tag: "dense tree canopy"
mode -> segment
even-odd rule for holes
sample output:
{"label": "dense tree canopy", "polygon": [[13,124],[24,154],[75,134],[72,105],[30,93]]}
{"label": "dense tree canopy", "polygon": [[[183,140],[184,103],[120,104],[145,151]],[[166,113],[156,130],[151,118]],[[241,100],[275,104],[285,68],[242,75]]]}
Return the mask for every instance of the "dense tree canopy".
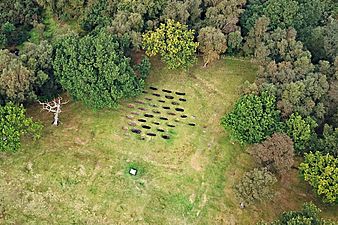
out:
{"label": "dense tree canopy", "polygon": [[14,0],[8,1],[0,1],[0,48],[20,44],[29,38],[28,31],[32,28],[34,23],[41,20],[41,9],[35,0]]}
{"label": "dense tree canopy", "polygon": [[21,136],[28,134],[33,135],[34,138],[40,138],[42,126],[38,123],[33,122],[31,118],[26,117],[25,113],[25,109],[21,106],[17,106],[12,103],[9,103],[4,106],[0,106],[0,151],[9,152],[15,152],[20,148],[21,144]]}
{"label": "dense tree canopy", "polygon": [[7,50],[0,50],[0,103],[12,101],[18,103],[27,102],[25,101],[35,100],[37,96],[35,91],[37,87],[41,86],[48,78],[47,74],[41,73],[37,73],[33,72],[26,67],[23,63],[16,55],[12,54]]}
{"label": "dense tree canopy", "polygon": [[277,181],[276,177],[272,173],[268,172],[266,168],[260,169],[255,168],[255,169],[245,173],[241,179],[235,186],[235,192],[238,199],[246,204],[251,204],[257,202],[266,200],[272,198],[273,194],[272,187]]}
{"label": "dense tree canopy", "polygon": [[222,124],[225,128],[230,130],[232,138],[236,139],[242,144],[246,143],[250,144],[255,143],[259,143],[264,140],[271,135],[276,131],[280,129],[280,112],[276,108],[276,101],[275,97],[270,95],[266,91],[260,95],[256,95],[252,94],[242,96],[236,103],[232,111],[222,118]]}
{"label": "dense tree canopy", "polygon": [[338,199],[338,159],[328,154],[324,155],[318,152],[314,153],[310,153],[305,155],[305,160],[300,166],[300,170],[303,176],[305,181],[308,181],[318,195],[322,197],[324,202],[331,203],[337,203]]}
{"label": "dense tree canopy", "polygon": [[250,152],[256,160],[260,164],[268,169],[272,172],[277,173],[283,175],[289,171],[293,165],[294,161],[293,156],[294,158],[294,152],[293,143],[291,139],[286,134],[280,133],[275,133],[270,137],[260,144],[255,144],[250,151]]}
{"label": "dense tree canopy", "polygon": [[74,36],[66,37],[59,42],[56,47],[56,54],[53,65],[55,73],[63,88],[69,92],[75,100],[81,100],[87,105],[94,108],[115,108],[121,98],[134,96],[141,92],[144,81],[137,77],[130,63],[130,59],[124,56],[123,50],[118,41],[114,36],[105,31],[102,31],[95,35],[88,35],[81,38]]}
{"label": "dense tree canopy", "polygon": [[288,134],[292,139],[294,142],[294,146],[297,154],[302,154],[306,151],[308,151],[308,148],[310,144],[311,138],[313,137],[314,129],[317,125],[315,121],[312,118],[308,117],[304,119],[299,115],[295,114],[292,114],[288,120],[286,122],[286,129]]}
{"label": "dense tree canopy", "polygon": [[196,60],[195,53],[199,43],[194,42],[194,30],[189,30],[187,26],[169,19],[166,24],[161,24],[159,28],[154,31],[147,32],[143,37],[143,46],[145,49],[147,55],[152,56],[159,54],[168,67],[172,69],[177,68],[187,68],[191,66]]}
{"label": "dense tree canopy", "polygon": [[204,65],[205,66],[206,66],[213,61],[219,59],[220,55],[221,54],[225,52],[227,48],[227,43],[225,35],[220,30],[213,27],[205,27],[200,30],[198,38],[199,46],[199,50],[203,53]]}

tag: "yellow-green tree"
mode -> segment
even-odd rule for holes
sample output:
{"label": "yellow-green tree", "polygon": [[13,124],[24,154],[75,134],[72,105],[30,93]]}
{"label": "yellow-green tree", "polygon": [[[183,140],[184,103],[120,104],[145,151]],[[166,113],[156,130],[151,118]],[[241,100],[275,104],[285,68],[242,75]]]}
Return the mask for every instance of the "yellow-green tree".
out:
{"label": "yellow-green tree", "polygon": [[169,19],[166,24],[161,24],[160,27],[153,31],[148,32],[143,35],[143,46],[148,56],[154,56],[159,54],[161,58],[167,65],[170,69],[181,68],[187,68],[196,62],[196,58],[195,53],[199,43],[194,42],[194,30],[189,30],[187,25],[182,24]]}
{"label": "yellow-green tree", "polygon": [[303,177],[305,181],[308,181],[318,195],[322,197],[324,202],[333,204],[338,202],[338,159],[328,154],[324,155],[318,152],[313,153],[311,151],[309,154],[305,154],[305,160],[300,166],[300,170]]}

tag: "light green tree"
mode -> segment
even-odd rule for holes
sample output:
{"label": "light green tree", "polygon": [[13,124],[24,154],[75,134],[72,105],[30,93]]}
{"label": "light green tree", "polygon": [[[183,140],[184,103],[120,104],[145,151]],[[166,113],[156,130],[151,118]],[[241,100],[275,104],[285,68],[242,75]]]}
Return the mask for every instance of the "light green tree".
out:
{"label": "light green tree", "polygon": [[314,131],[313,131],[317,126],[316,122],[310,117],[307,117],[303,119],[300,115],[296,114],[292,114],[288,120],[286,122],[286,132],[292,139],[294,143],[295,152],[300,155],[304,153],[307,149],[309,145]]}
{"label": "light green tree", "polygon": [[35,123],[31,118],[26,117],[25,113],[25,109],[21,106],[17,106],[12,103],[9,103],[4,106],[0,106],[0,151],[9,152],[15,152],[20,148],[21,144],[21,136],[28,134],[32,135],[35,139],[40,137],[41,133],[42,127],[39,123]]}
{"label": "light green tree", "polygon": [[305,158],[304,162],[300,166],[300,171],[305,181],[308,181],[315,190],[318,195],[322,197],[323,201],[327,203],[338,203],[338,159],[328,154],[323,155],[319,152],[311,153],[305,154]]}
{"label": "light green tree", "polygon": [[187,25],[182,25],[181,23],[168,19],[166,24],[161,24],[159,28],[154,31],[149,31],[143,35],[143,46],[148,56],[154,56],[158,54],[162,57],[161,58],[167,65],[170,69],[181,68],[188,68],[196,62],[196,58],[195,53],[199,43],[194,42],[194,30],[189,30]]}

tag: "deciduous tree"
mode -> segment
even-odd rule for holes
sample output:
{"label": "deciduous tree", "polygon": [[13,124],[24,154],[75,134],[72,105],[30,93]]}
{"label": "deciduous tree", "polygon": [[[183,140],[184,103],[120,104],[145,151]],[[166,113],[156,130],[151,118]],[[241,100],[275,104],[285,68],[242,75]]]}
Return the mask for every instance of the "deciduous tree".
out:
{"label": "deciduous tree", "polygon": [[296,114],[292,114],[288,120],[286,122],[286,132],[292,139],[294,143],[294,147],[297,154],[302,154],[307,150],[311,140],[314,134],[314,130],[317,126],[316,122],[310,117],[302,118],[300,115]]}
{"label": "deciduous tree", "polygon": [[42,127],[39,123],[35,123],[31,118],[26,117],[25,113],[25,109],[21,106],[17,106],[12,103],[8,103],[4,106],[0,106],[0,151],[9,152],[15,152],[20,148],[21,144],[21,136],[28,134],[33,135],[34,138],[39,138],[41,133]]}
{"label": "deciduous tree", "polygon": [[19,103],[36,99],[36,94],[34,90],[35,88],[45,81],[48,77],[41,75],[41,77],[34,76],[39,74],[35,74],[26,67],[23,64],[20,59],[16,56],[12,54],[7,50],[0,50],[0,98],[2,103],[11,101]]}
{"label": "deciduous tree", "polygon": [[242,14],[244,10],[243,8],[244,4],[245,6],[246,0],[221,0],[217,1],[207,1],[207,5],[209,5],[206,10],[205,17],[205,22],[208,26],[212,26],[221,30],[224,34],[228,34],[235,31],[239,29],[240,28],[236,25],[238,24],[240,15]]}
{"label": "deciduous tree", "polygon": [[226,115],[222,118],[222,124],[225,128],[230,130],[230,134],[232,138],[237,140],[242,144],[246,143],[250,144],[255,143],[260,143],[275,132],[280,129],[280,111],[276,109],[276,98],[270,95],[266,92],[264,92],[260,95],[256,95],[252,94],[242,96],[236,103],[234,107],[231,112]]}
{"label": "deciduous tree", "polygon": [[328,154],[323,155],[319,152],[312,153],[305,154],[305,159],[303,163],[299,167],[302,175],[303,175],[305,181],[308,181],[318,195],[322,197],[324,202],[329,203],[338,203],[338,159]]}
{"label": "deciduous tree", "polygon": [[68,91],[75,100],[81,100],[88,106],[95,108],[116,108],[120,99],[137,95],[141,92],[144,84],[143,80],[138,78],[131,66],[129,58],[125,57],[122,49],[116,38],[111,34],[105,31],[102,31],[97,34],[85,36],[81,38],[74,36],[67,37],[61,40],[56,46],[56,54],[53,65],[56,75],[64,89]]}
{"label": "deciduous tree", "polygon": [[272,173],[268,172],[266,168],[260,169],[255,168],[251,171],[245,173],[241,179],[234,187],[237,198],[242,202],[246,204],[251,204],[257,202],[263,201],[272,198],[273,194],[272,190],[273,186],[277,181],[276,177]]}
{"label": "deciduous tree", "polygon": [[198,40],[199,44],[199,49],[203,54],[204,63],[204,67],[205,67],[210,63],[215,60],[219,59],[220,55],[221,54],[225,52],[227,48],[227,41],[225,36],[220,30],[213,27],[203,27],[199,32]]}
{"label": "deciduous tree", "polygon": [[172,69],[181,67],[186,68],[190,67],[196,60],[195,53],[199,43],[194,42],[194,30],[189,30],[187,26],[180,23],[172,20],[168,20],[166,24],[161,24],[159,28],[154,31],[149,31],[143,35],[143,47],[145,48],[147,56],[154,56],[158,54],[160,55],[162,60],[166,63],[169,68]]}
{"label": "deciduous tree", "polygon": [[278,174],[283,175],[289,171],[293,165],[294,161],[293,156],[294,158],[294,152],[293,143],[291,139],[286,134],[280,133],[275,133],[260,144],[256,144],[251,148],[250,152],[259,164],[260,163],[263,167],[265,167],[272,172]]}

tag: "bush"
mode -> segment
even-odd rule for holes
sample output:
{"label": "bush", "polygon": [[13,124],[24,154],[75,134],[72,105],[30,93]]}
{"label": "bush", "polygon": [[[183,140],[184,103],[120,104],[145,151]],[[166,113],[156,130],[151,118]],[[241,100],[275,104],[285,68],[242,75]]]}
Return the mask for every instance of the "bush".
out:
{"label": "bush", "polygon": [[293,211],[285,212],[275,221],[271,223],[258,223],[261,225],[312,225],[333,225],[336,223],[327,222],[320,218],[319,214],[321,210],[311,203],[305,203],[300,211]]}
{"label": "bush", "polygon": [[276,177],[272,173],[268,172],[266,168],[260,169],[255,168],[255,169],[244,174],[242,178],[235,186],[235,192],[238,199],[242,202],[249,204],[259,201],[263,201],[269,199],[271,199],[273,195],[272,191],[272,187],[277,181]]}
{"label": "bush", "polygon": [[328,154],[324,155],[318,152],[314,153],[310,152],[309,154],[305,154],[305,161],[299,165],[300,171],[305,181],[308,181],[315,190],[318,195],[322,197],[324,202],[329,203],[338,203],[338,159]]}
{"label": "bush", "polygon": [[41,133],[42,127],[39,123],[35,123],[32,119],[25,116],[25,109],[21,106],[16,106],[12,103],[9,103],[4,106],[0,106],[0,151],[7,152],[15,152],[20,148],[21,144],[20,140],[23,135],[27,134],[31,134],[35,139],[40,137]]}

